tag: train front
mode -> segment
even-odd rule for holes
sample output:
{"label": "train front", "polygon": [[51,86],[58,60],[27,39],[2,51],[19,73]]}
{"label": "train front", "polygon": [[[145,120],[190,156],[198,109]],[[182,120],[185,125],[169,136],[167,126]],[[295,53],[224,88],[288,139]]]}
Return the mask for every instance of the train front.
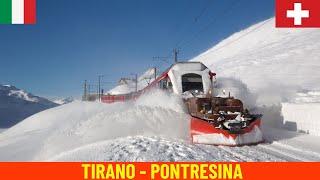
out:
{"label": "train front", "polygon": [[190,134],[193,143],[235,146],[255,144],[259,143],[263,141],[263,136],[261,130],[261,119],[262,115],[258,114],[251,114],[248,110],[244,108],[242,101],[231,96],[223,97],[215,97],[212,95],[214,90],[213,86],[215,75],[205,66],[201,63],[193,62],[187,63],[178,63],[173,66],[168,73],[172,84],[173,91],[178,94],[182,94],[186,105],[191,116]]}

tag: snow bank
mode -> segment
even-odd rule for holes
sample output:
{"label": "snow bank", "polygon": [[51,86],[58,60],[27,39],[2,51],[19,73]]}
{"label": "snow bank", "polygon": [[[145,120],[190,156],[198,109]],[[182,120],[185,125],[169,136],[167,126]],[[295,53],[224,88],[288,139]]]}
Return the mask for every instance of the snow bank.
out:
{"label": "snow bank", "polygon": [[287,129],[292,130],[304,132],[309,134],[316,135],[320,136],[320,130],[319,132],[320,122],[319,114],[320,112],[320,103],[301,103],[297,104],[293,103],[282,103],[282,112],[284,123],[284,125]]}
{"label": "snow bank", "polygon": [[259,90],[270,87],[270,85],[281,85],[282,87],[299,88],[311,90],[316,90],[320,89],[319,76],[320,78],[320,68],[318,58],[320,54],[320,31],[317,29],[287,29],[275,28],[275,19],[272,18],[265,21],[261,22],[239,32],[234,34],[207,51],[192,59],[192,61],[201,61],[217,73],[217,77],[232,77],[236,79],[240,79],[252,90]]}
{"label": "snow bank", "polygon": [[[189,119],[188,115],[184,113],[181,100],[173,96],[157,91],[146,95],[136,102],[132,102],[109,104],[105,104],[93,102],[82,102],[78,101],[47,110],[30,117],[26,119],[17,125],[0,134],[0,160],[16,160],[20,161],[27,160],[45,160],[65,151],[69,151],[81,146],[101,141],[109,140],[122,137],[141,135],[148,136],[161,136],[173,139],[188,139]],[[149,102],[148,99],[152,99],[156,105]]]}
{"label": "snow bank", "polygon": [[[217,73],[218,81],[225,81],[227,77],[230,81],[222,84],[227,87],[227,94],[230,88],[231,93],[248,103],[257,107],[257,111],[264,114],[264,124],[271,125],[275,127],[283,127],[284,121],[299,124],[303,122],[310,125],[299,126],[303,131],[308,132],[320,131],[320,126],[311,126],[318,124],[318,118],[315,113],[314,106],[311,102],[319,102],[320,97],[313,93],[303,93],[306,92],[318,92],[320,89],[320,62],[318,57],[320,56],[320,31],[317,29],[287,29],[275,28],[275,19],[271,18],[234,34],[223,40],[215,46],[191,60],[192,61],[201,61],[213,71]],[[295,117],[295,108],[304,107],[304,115],[310,117],[308,120],[300,115]],[[247,90],[240,82],[247,85]],[[281,103],[292,103],[296,103],[289,105]],[[296,105],[299,101],[302,105]],[[231,81],[232,85],[228,84]]]}
{"label": "snow bank", "polygon": [[[114,161],[159,161],[205,161],[212,158],[209,154],[202,150],[202,151],[197,147],[178,140],[173,141],[165,138],[156,137],[134,136],[136,137],[119,138],[115,140],[105,141],[97,143],[91,144],[75,149],[71,151],[62,153],[48,160],[51,161],[101,161],[99,162]],[[223,158],[219,158],[219,154],[215,157],[222,161],[223,161]]]}

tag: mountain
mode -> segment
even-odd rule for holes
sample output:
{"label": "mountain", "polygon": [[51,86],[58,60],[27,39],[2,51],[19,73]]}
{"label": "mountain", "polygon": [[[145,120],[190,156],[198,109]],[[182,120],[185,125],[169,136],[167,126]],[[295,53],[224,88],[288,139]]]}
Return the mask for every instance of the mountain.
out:
{"label": "mountain", "polygon": [[57,106],[57,104],[46,99],[41,97],[35,96],[23,90],[19,89],[14,86],[8,85],[0,85],[0,128],[8,128],[16,124],[22,120],[34,114],[44,110],[50,108]]}
{"label": "mountain", "polygon": [[72,97],[69,97],[65,98],[57,98],[50,100],[53,102],[57,104],[62,105],[70,103],[74,101],[74,98]]}

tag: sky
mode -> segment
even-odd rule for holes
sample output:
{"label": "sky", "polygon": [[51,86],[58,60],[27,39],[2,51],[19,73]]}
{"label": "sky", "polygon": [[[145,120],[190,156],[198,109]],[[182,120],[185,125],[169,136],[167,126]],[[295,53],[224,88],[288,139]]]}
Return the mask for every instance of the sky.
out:
{"label": "sky", "polygon": [[28,91],[36,95],[52,98],[57,97],[81,97],[83,90],[83,84],[86,79],[91,85],[97,84],[98,75],[102,75],[103,88],[107,90],[116,85],[117,80],[122,77],[132,77],[133,73],[141,74],[150,67],[156,66],[163,70],[169,63],[152,58],[155,57],[168,57],[167,61],[172,63],[172,49],[179,48],[179,60],[185,61],[200,54],[234,33],[256,23],[274,16],[274,0],[76,0],[37,0],[37,25],[0,25],[0,84],[10,84]]}

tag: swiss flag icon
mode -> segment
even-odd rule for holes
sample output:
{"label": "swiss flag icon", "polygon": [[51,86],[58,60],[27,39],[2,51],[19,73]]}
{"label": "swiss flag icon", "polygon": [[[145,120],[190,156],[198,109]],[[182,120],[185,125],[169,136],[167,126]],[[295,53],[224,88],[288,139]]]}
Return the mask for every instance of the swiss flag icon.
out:
{"label": "swiss flag icon", "polygon": [[320,0],[276,0],[276,27],[280,27],[278,28],[285,27],[320,27]]}

